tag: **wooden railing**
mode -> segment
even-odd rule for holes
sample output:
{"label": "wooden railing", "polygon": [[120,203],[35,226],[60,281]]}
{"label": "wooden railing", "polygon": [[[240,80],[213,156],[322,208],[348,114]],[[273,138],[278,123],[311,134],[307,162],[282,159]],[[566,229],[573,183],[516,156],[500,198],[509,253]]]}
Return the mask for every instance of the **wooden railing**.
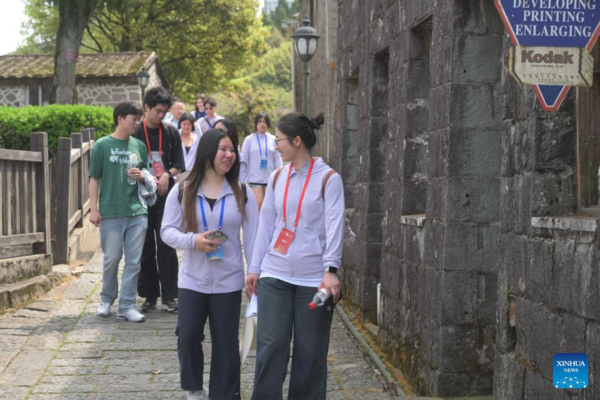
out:
{"label": "wooden railing", "polygon": [[67,263],[69,258],[69,238],[74,228],[82,226],[84,219],[90,209],[88,181],[90,159],[95,136],[95,128],[89,128],[77,133],[72,133],[70,138],[59,138],[57,156],[52,166],[53,180],[55,187],[54,203],[56,208],[55,215],[55,236],[54,257],[55,263]]}
{"label": "wooden railing", "polygon": [[0,149],[0,247],[32,244],[34,254],[51,254],[49,159],[47,133],[37,132],[30,135],[30,151],[24,151]]}
{"label": "wooden railing", "polygon": [[23,151],[0,149],[0,248],[18,245],[32,245],[33,254],[52,254],[54,264],[69,262],[69,238],[75,228],[82,226],[90,207],[88,181],[89,167],[96,129],[90,128],[72,134],[67,138],[58,138],[58,152],[53,159],[49,161],[47,133],[32,133],[30,137],[30,151]]}

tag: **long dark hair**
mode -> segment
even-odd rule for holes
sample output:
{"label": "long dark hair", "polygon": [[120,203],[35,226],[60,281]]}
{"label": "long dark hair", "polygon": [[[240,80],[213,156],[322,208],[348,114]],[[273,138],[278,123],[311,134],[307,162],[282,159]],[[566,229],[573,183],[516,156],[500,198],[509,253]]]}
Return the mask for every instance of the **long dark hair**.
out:
{"label": "long dark hair", "polygon": [[[203,134],[197,152],[196,159],[188,177],[180,184],[184,184],[183,207],[183,227],[186,232],[192,232],[197,233],[198,227],[196,209],[196,200],[198,190],[206,174],[207,169],[214,168],[214,160],[218,151],[220,141],[224,138],[229,138],[228,134],[219,129],[211,129]],[[234,146],[236,158],[231,169],[225,176],[234,194],[239,209],[244,219],[247,218],[243,196],[239,182],[239,176],[240,166],[238,148]]]}
{"label": "long dark hair", "polygon": [[197,104],[198,100],[200,99],[202,100],[202,104],[204,104],[204,99],[205,101],[206,95],[204,94],[200,94],[196,96],[195,111],[195,120],[194,122],[198,120],[203,117],[205,112],[201,112]]}
{"label": "long dark hair", "polygon": [[227,128],[227,132],[226,132],[232,141],[235,147],[238,147],[239,143],[239,137],[237,128],[234,122],[228,118],[224,118],[219,120],[215,123],[215,126],[220,123],[221,123]]}

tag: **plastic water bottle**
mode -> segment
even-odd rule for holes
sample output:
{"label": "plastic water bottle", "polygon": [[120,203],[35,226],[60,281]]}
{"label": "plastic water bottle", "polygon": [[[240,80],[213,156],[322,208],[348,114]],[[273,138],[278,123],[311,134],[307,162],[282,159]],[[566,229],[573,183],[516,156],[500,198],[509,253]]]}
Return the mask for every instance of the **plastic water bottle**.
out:
{"label": "plastic water bottle", "polygon": [[130,185],[136,185],[137,183],[137,179],[131,178],[128,173],[130,169],[135,168],[137,167],[138,163],[137,159],[130,157],[127,164],[127,170],[126,168],[127,174],[127,183]]}
{"label": "plastic water bottle", "polygon": [[309,308],[312,310],[316,309],[316,308],[324,305],[327,300],[330,296],[325,288],[323,288],[317,292],[314,296],[311,303],[309,303]]}

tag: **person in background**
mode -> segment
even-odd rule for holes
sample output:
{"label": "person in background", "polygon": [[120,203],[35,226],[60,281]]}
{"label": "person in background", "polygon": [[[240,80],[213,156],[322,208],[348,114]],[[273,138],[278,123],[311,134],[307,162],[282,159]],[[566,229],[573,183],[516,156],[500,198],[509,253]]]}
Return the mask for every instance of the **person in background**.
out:
{"label": "person in background", "polygon": [[[97,140],[92,150],[89,174],[90,222],[100,229],[101,246],[103,253],[103,266],[102,287],[100,295],[101,303],[97,310],[97,315],[103,317],[110,316],[112,306],[118,295],[119,299],[117,318],[142,323],[146,318],[135,309],[137,287],[143,243],[148,223],[148,212],[138,197],[138,181],[144,181],[143,168],[149,168],[147,148],[142,142],[132,137],[138,127],[143,111],[140,105],[130,102],[123,102],[116,105],[113,112],[115,130],[113,134]],[[125,261],[121,282],[121,290],[119,297],[118,276],[119,263],[124,251]]]}
{"label": "person in background", "polygon": [[[256,364],[252,400],[283,399],[283,387],[290,355],[290,340],[294,340],[288,397],[292,399],[324,400],[327,393],[327,357],[334,302],[338,301],[340,294],[340,281],[337,274],[341,263],[345,224],[344,192],[341,177],[320,158],[313,158],[311,152],[317,141],[316,132],[324,122],[322,113],[312,120],[299,112],[285,115],[278,123],[276,131],[277,148],[287,165],[270,176],[262,209],[247,281],[249,292],[258,294],[258,314]],[[315,294],[323,287],[330,296],[323,306],[311,310],[308,306]]]}
{"label": "person in background", "polygon": [[165,122],[170,124],[178,130],[179,122],[181,116],[185,111],[185,104],[180,100],[176,98],[173,102],[170,113],[170,117],[165,117]]}
{"label": "person in background", "polygon": [[[235,124],[231,119],[223,118],[217,122],[215,128],[220,129],[228,134],[235,146],[239,149],[239,137],[237,128]],[[247,164],[242,154],[239,154],[240,160],[240,171],[239,178],[240,182],[246,183],[247,177]]]}
{"label": "person in background", "polygon": [[217,121],[224,118],[216,114],[218,104],[216,100],[211,97],[207,97],[204,102],[204,106],[206,114],[206,116],[197,121],[197,122],[200,127],[201,134],[215,127]]}
{"label": "person in background", "polygon": [[181,387],[187,392],[188,399],[208,399],[208,394],[203,384],[204,356],[202,345],[204,338],[204,326],[208,317],[212,342],[212,351],[209,390],[211,399],[240,399],[240,361],[238,335],[241,306],[241,292],[244,287],[244,266],[240,233],[242,226],[246,260],[250,264],[258,221],[258,209],[253,194],[238,182],[239,168],[238,149],[226,132],[213,128],[203,134],[194,165],[185,181],[177,183],[168,196],[161,233],[166,243],[184,251],[182,264],[179,274],[179,308],[177,329]]}
{"label": "person in background", "polygon": [[267,131],[271,126],[271,122],[268,114],[262,112],[255,115],[255,132],[247,136],[244,141],[242,147],[242,155],[247,164],[248,171],[247,176],[247,181],[255,195],[260,210],[265,195],[265,191],[269,177],[271,173],[282,166],[282,159],[280,154],[276,150],[276,146],[275,137]]}
{"label": "person in background", "polygon": [[142,311],[146,312],[156,308],[158,298],[162,297],[162,303],[170,313],[177,310],[177,294],[178,258],[175,250],[164,242],[161,237],[160,231],[167,194],[174,184],[173,178],[185,168],[181,139],[178,130],[171,125],[162,121],[173,100],[171,96],[163,87],[153,87],[147,91],[144,99],[146,116],[136,133],[135,137],[143,142],[147,147],[150,154],[151,172],[158,180],[157,201],[153,206],[149,207],[148,226],[141,261],[141,271],[138,286],[138,294],[146,299],[142,306]]}
{"label": "person in background", "polygon": [[196,123],[200,118],[207,116],[204,107],[204,102],[206,98],[205,94],[201,93],[196,96],[196,99],[195,110],[191,112],[193,116]]}
{"label": "person in background", "polygon": [[183,113],[179,120],[179,129],[181,140],[185,166],[185,173],[180,173],[176,180],[180,181],[186,178],[183,174],[187,175],[193,166],[197,152],[200,136],[195,133],[196,130],[194,117],[189,113]]}

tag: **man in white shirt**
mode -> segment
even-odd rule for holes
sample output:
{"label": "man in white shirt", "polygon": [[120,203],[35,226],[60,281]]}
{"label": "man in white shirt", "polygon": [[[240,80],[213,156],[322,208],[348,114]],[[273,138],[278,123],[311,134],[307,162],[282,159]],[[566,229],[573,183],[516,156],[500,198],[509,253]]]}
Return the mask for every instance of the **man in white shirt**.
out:
{"label": "man in white shirt", "polygon": [[178,130],[179,120],[185,111],[185,104],[179,99],[175,99],[174,103],[171,108],[169,116],[165,117],[165,122],[166,122],[172,125]]}
{"label": "man in white shirt", "polygon": [[204,107],[206,114],[206,116],[197,121],[197,125],[200,129],[200,132],[203,133],[215,127],[217,121],[224,118],[216,114],[218,104],[216,100],[211,97],[207,97],[204,102]]}

